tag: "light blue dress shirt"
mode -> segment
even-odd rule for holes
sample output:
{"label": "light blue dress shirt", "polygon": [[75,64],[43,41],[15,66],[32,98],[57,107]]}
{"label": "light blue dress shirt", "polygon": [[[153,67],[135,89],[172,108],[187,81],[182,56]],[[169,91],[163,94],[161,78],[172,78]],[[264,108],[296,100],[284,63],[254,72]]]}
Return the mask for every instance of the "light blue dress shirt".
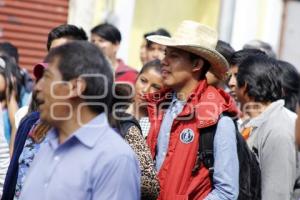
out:
{"label": "light blue dress shirt", "polygon": [[[213,184],[214,188],[210,194],[204,200],[233,200],[237,199],[239,191],[239,163],[237,153],[237,147],[235,126],[231,118],[224,116],[218,122],[216,131],[214,139],[214,165]],[[158,137],[157,147],[156,164],[156,169],[159,171],[164,161],[168,148],[170,136],[171,129],[173,122],[176,117],[184,108],[185,102],[178,100],[174,94],[171,104],[165,114],[160,130]]]}
{"label": "light blue dress shirt", "polygon": [[24,185],[21,192],[20,200],[65,200],[69,199],[76,200],[121,200],[125,199],[136,200],[140,200],[140,173],[139,164],[134,152],[126,142],[109,126],[105,115],[101,114],[77,130],[62,144],[58,144],[58,132],[54,129],[50,130],[47,136],[48,142],[42,144],[39,151],[30,168]]}
{"label": "light blue dress shirt", "polygon": [[239,164],[237,152],[237,147],[235,126],[231,118],[226,116],[222,116],[218,122],[214,140],[214,165],[213,184],[214,188],[212,191],[204,200],[233,200],[237,199],[239,192]]}
{"label": "light blue dress shirt", "polygon": [[159,133],[157,143],[157,152],[156,156],[155,161],[156,170],[159,171],[162,165],[165,158],[165,156],[168,150],[171,128],[174,120],[177,116],[182,110],[186,102],[178,100],[174,93],[172,100],[172,101],[164,116]]}

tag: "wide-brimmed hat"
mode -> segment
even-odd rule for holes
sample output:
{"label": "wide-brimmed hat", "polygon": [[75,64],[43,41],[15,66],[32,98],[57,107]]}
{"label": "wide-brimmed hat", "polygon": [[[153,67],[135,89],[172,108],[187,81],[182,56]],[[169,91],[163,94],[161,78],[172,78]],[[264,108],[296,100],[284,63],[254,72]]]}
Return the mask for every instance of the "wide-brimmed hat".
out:
{"label": "wide-brimmed hat", "polygon": [[182,22],[175,32],[172,37],[161,36],[157,35],[148,36],[147,39],[151,41],[162,45],[181,49],[194,54],[198,55],[209,62],[211,64],[210,71],[218,78],[222,80],[226,79],[226,73],[229,67],[229,65],[225,58],[218,52],[215,50],[218,40],[218,35],[216,31],[211,28],[207,26],[194,21],[189,21],[187,20]]}
{"label": "wide-brimmed hat", "polygon": [[34,77],[35,75],[36,80],[38,80],[43,76],[44,70],[48,67],[48,63],[39,63],[35,65],[33,71]]}

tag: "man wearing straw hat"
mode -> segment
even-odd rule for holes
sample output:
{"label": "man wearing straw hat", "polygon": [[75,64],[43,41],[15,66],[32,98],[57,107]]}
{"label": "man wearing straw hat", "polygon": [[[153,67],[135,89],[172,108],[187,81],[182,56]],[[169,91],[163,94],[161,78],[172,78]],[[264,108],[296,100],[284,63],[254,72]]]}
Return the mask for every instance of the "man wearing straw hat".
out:
{"label": "man wearing straw hat", "polygon": [[[156,35],[147,37],[148,40],[166,46],[165,57],[162,61],[162,74],[164,83],[169,89],[147,97],[149,102],[148,110],[151,123],[151,128],[147,140],[156,165],[161,186],[160,200],[190,200],[203,199],[207,200],[216,199],[228,199],[232,200],[237,198],[239,189],[239,167],[236,144],[235,126],[232,120],[229,116],[237,116],[237,110],[231,98],[224,92],[208,85],[205,76],[208,70],[220,79],[224,79],[226,75],[228,64],[223,56],[218,53],[215,49],[218,40],[217,33],[213,30],[206,26],[193,21],[184,21],[178,28],[173,37],[158,36]],[[213,143],[214,150],[213,154],[214,158],[214,168],[209,170],[201,164],[197,166],[197,156],[199,145],[199,136],[204,128],[212,126],[217,123],[217,127]],[[219,116],[226,111],[227,116]],[[210,173],[213,174],[211,179]]]}

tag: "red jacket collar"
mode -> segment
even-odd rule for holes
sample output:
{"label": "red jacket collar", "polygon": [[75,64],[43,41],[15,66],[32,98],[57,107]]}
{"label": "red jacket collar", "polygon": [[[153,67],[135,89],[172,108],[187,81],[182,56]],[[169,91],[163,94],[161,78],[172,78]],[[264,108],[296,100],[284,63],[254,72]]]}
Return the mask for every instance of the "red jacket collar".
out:
{"label": "red jacket collar", "polygon": [[[197,123],[199,128],[203,128],[214,124],[218,121],[220,114],[224,112],[233,117],[238,116],[238,110],[235,104],[233,99],[227,93],[221,89],[217,89],[212,86],[208,85],[206,80],[200,81],[199,82],[195,89],[188,98],[187,102],[182,111],[178,116],[179,117],[187,116],[193,114],[195,115]],[[172,102],[173,91],[169,89],[164,90],[156,93],[149,94],[146,98],[149,103],[148,109],[149,115],[159,116],[161,120],[163,116],[162,103]]]}

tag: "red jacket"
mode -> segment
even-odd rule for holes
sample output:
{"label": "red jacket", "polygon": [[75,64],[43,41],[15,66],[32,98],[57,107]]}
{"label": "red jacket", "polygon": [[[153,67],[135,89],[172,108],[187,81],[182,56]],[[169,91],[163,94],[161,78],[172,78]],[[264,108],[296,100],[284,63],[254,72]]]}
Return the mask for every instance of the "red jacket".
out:
{"label": "red jacket", "polygon": [[[207,85],[207,81],[200,81],[194,92],[190,96],[182,111],[174,121],[172,125],[168,150],[164,162],[161,167],[158,176],[160,181],[161,189],[159,200],[199,200],[205,198],[210,192],[212,188],[207,168],[201,166],[198,172],[195,176],[192,176],[192,169],[194,168],[198,149],[200,129],[215,124],[218,120],[221,113],[225,111],[235,116],[237,115],[237,110],[232,98],[222,90]],[[150,102],[148,109],[151,126],[147,140],[153,158],[155,158],[157,140],[164,113],[163,109],[159,108],[166,102],[171,100],[172,96],[169,90],[158,94],[151,95],[148,99]],[[181,116],[190,118],[186,120],[180,120]]]}

